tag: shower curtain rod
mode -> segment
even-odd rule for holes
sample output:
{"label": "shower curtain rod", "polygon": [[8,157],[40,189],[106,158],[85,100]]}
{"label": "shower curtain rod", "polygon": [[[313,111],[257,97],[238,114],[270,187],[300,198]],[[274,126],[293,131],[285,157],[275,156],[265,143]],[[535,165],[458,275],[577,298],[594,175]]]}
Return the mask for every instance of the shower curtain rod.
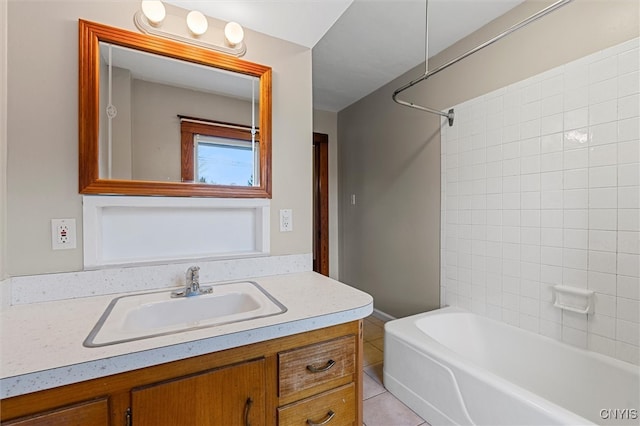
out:
{"label": "shower curtain rod", "polygon": [[[511,27],[498,35],[461,55],[446,63],[430,71],[426,70],[424,74],[416,79],[411,81],[393,92],[392,98],[396,103],[416,109],[439,115],[448,118],[449,127],[453,125],[454,117],[454,110],[450,109],[447,113],[439,110],[432,108],[415,104],[412,102],[405,101],[397,98],[398,95],[413,86],[425,80],[473,54],[496,42],[519,29],[524,27],[572,1],[573,0],[559,0]],[[428,44],[428,23],[425,27],[425,43]],[[425,59],[425,63],[428,63],[428,53]],[[428,50],[426,45],[425,50]]]}

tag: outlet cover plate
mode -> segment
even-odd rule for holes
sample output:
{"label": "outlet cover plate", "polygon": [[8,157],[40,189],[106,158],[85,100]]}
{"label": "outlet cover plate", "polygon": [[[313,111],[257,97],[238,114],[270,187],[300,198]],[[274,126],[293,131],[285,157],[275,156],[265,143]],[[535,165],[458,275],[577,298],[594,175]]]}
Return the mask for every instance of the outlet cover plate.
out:
{"label": "outlet cover plate", "polygon": [[52,250],[74,249],[77,247],[76,240],[76,223],[75,219],[51,219],[52,243]]}
{"label": "outlet cover plate", "polygon": [[282,209],[279,211],[280,215],[280,232],[290,232],[293,230],[292,215],[292,209]]}

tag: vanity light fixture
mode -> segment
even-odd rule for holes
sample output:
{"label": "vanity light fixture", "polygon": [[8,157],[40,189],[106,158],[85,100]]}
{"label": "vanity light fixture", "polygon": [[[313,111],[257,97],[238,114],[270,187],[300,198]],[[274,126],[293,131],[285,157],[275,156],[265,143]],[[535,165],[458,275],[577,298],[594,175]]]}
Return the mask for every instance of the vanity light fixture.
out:
{"label": "vanity light fixture", "polygon": [[186,19],[187,25],[192,34],[199,36],[205,34],[208,28],[208,23],[207,19],[205,15],[198,11],[194,10],[194,11],[189,12]]}
{"label": "vanity light fixture", "polygon": [[166,10],[164,5],[161,1],[157,0],[143,0],[141,4],[141,8],[142,12],[147,19],[151,24],[156,26],[161,25],[166,16]]}
{"label": "vanity light fixture", "polygon": [[225,38],[229,46],[233,47],[242,43],[244,36],[244,32],[242,27],[238,23],[234,22],[230,22],[226,24],[224,31]]}
{"label": "vanity light fixture", "polygon": [[240,57],[246,53],[246,46],[243,41],[244,32],[241,26],[235,22],[228,22],[224,28],[216,27],[210,27],[208,18],[202,13],[194,10],[186,14],[186,26],[185,22],[185,15],[180,13],[178,7],[172,6],[167,10],[161,1],[151,0],[142,0],[140,9],[134,16],[134,22],[137,28],[143,33],[162,37],[208,49],[210,49],[233,56]]}

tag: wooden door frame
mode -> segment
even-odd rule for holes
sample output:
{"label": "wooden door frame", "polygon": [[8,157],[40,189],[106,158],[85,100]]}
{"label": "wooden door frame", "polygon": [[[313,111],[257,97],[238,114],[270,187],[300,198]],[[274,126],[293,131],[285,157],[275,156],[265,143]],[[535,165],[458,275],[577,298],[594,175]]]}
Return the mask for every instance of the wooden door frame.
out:
{"label": "wooden door frame", "polygon": [[[328,176],[328,135],[314,132],[313,135],[313,146],[316,153],[313,166],[318,174],[318,182],[317,186],[313,188],[315,200],[317,196],[318,205],[314,205],[313,209],[314,219],[313,231],[315,236],[314,251],[316,255],[314,261],[314,271],[329,276],[329,199]],[[316,219],[317,217],[318,229],[316,229]]]}

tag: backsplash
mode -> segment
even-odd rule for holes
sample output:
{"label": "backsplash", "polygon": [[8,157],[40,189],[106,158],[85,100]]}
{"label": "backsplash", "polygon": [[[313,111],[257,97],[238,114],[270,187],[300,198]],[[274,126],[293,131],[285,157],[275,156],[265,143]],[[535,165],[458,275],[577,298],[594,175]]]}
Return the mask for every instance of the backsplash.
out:
{"label": "backsplash", "polygon": [[[455,122],[452,128],[443,121],[441,139],[442,170],[441,239],[441,304],[458,306],[565,342],[640,365],[640,87],[638,38],[629,41],[455,106]],[[586,315],[562,311],[552,305],[552,286],[558,284],[595,290],[595,314]]]}
{"label": "backsplash", "polygon": [[7,297],[6,288],[10,285],[10,304],[15,305],[85,297],[116,293],[177,287],[184,284],[186,269],[192,265],[200,266],[200,283],[209,283],[244,279],[256,277],[301,272],[312,270],[312,254],[307,254],[261,257],[225,260],[194,261],[161,265],[106,269],[65,273],[14,277],[2,283],[3,291],[2,298]]}

